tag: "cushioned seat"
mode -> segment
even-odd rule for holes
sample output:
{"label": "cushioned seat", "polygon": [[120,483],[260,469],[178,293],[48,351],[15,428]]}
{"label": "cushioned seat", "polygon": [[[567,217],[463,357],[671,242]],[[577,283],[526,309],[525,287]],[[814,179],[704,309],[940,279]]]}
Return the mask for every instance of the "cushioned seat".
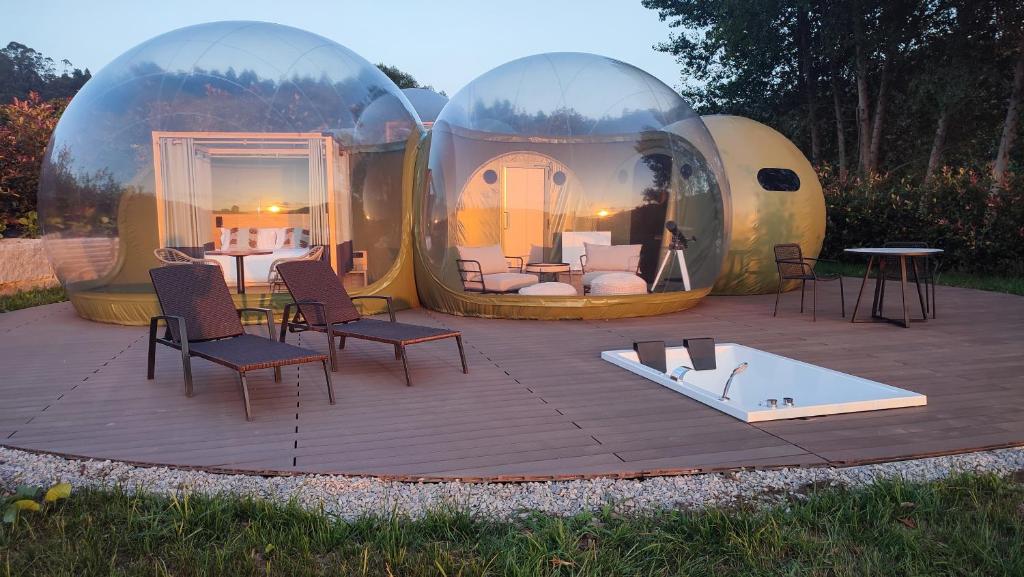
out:
{"label": "cushioned seat", "polygon": [[590,294],[595,296],[605,295],[647,294],[647,285],[643,278],[631,273],[623,272],[611,272],[602,274],[592,281],[590,290]]}
{"label": "cushioned seat", "polygon": [[592,272],[587,272],[582,275],[582,282],[583,286],[587,287],[591,286],[593,280],[602,275],[609,274],[613,271],[590,271]]}
{"label": "cushioned seat", "polygon": [[525,287],[519,290],[519,295],[550,296],[575,296],[578,294],[575,288],[569,284],[557,282],[544,282]]}
{"label": "cushioned seat", "polygon": [[532,274],[505,272],[503,273],[483,274],[483,281],[488,291],[495,292],[508,292],[513,291],[539,283],[537,275]]}

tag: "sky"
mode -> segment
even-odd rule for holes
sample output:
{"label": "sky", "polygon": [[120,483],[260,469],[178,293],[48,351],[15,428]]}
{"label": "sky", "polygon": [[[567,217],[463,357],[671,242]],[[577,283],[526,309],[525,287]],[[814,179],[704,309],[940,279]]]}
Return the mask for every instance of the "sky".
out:
{"label": "sky", "polygon": [[289,25],[325,36],[355,51],[371,62],[391,64],[413,75],[417,80],[452,95],[477,76],[501,64],[523,56],[552,51],[592,52],[634,64],[676,89],[680,88],[679,67],[671,55],[655,51],[651,46],[668,39],[671,30],[667,22],[660,22],[656,12],[642,7],[639,0],[508,0],[501,1],[435,0],[430,2],[407,0],[284,0],[160,0],[47,0],[43,9],[33,2],[10,0],[0,20],[0,44],[17,41],[45,54],[59,64],[65,58],[77,68],[88,68],[94,73],[129,48],[162,33],[192,24],[222,20],[259,20]]}

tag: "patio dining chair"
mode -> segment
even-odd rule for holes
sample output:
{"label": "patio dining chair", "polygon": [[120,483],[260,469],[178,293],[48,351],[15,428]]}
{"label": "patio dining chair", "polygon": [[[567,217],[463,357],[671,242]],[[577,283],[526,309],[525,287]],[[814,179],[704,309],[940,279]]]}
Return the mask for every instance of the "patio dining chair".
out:
{"label": "patio dining chair", "polygon": [[198,264],[215,265],[219,268],[222,268],[219,261],[212,259],[196,258],[176,249],[168,247],[154,249],[154,255],[162,264],[167,265]]}
{"label": "patio dining chair", "polygon": [[287,262],[302,260],[321,260],[323,257],[324,249],[324,245],[318,245],[311,248],[306,254],[296,257],[285,257],[274,260],[269,267],[268,282],[270,289],[270,293],[274,294],[278,288],[284,286],[284,282],[281,278],[277,269],[277,265]]}
{"label": "patio dining chair", "polygon": [[[191,397],[193,392],[191,357],[199,357],[237,371],[247,419],[252,420],[246,373],[258,369],[273,368],[276,383],[281,381],[280,367],[287,365],[320,362],[324,370],[330,403],[335,404],[333,388],[327,365],[327,354],[275,341],[272,315],[270,309],[256,308],[236,309],[220,268],[205,264],[183,264],[150,269],[150,276],[157,295],[162,314],[151,318],[149,330],[147,379],[154,379],[156,343],[162,344],[181,351],[186,396]],[[247,312],[262,314],[266,318],[267,337],[247,334],[241,323],[241,316]],[[164,337],[156,337],[160,320],[166,324]]]}
{"label": "patio dining chair", "polygon": [[806,285],[809,280],[812,284],[812,320],[816,321],[816,287],[817,281],[839,281],[842,311],[842,315],[845,319],[845,298],[841,274],[817,274],[814,269],[814,263],[821,262],[835,262],[822,259],[803,257],[801,248],[799,244],[778,244],[773,247],[779,278],[779,282],[773,317],[777,315],[779,300],[786,280],[801,280],[801,303],[800,312],[804,313],[804,300]]}
{"label": "patio dining chair", "polygon": [[[935,305],[935,283],[939,273],[940,263],[937,258],[930,256],[910,257],[910,265],[908,272],[908,280],[915,282],[920,297],[920,286],[922,282],[925,287],[923,302],[925,306],[924,315],[931,314],[932,318],[936,318]],[[897,257],[885,257],[886,280],[901,280],[899,263]],[[927,242],[913,241],[895,241],[883,243],[884,248],[930,248]]]}
{"label": "patio dining chair", "polygon": [[[396,322],[391,296],[371,295],[350,297],[339,278],[325,261],[306,261],[283,262],[277,268],[295,302],[286,305],[280,330],[280,342],[285,342],[287,332],[315,331],[327,333],[332,370],[337,370],[337,361],[333,338],[339,337],[339,349],[343,349],[347,338],[363,339],[393,345],[396,357],[402,360],[407,387],[412,385],[406,351],[406,346],[454,337],[457,342],[463,373],[468,374],[468,368],[464,351],[461,332],[446,329]],[[353,301],[362,299],[379,299],[385,301],[390,321],[386,321],[362,317]]]}

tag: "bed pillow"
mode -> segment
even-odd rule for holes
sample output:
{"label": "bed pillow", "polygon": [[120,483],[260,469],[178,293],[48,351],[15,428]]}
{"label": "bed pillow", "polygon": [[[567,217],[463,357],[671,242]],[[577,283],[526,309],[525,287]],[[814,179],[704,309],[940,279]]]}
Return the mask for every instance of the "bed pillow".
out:
{"label": "bed pillow", "polygon": [[638,267],[642,245],[601,245],[585,243],[586,261],[586,268],[591,271],[626,271],[633,272]]}
{"label": "bed pillow", "polygon": [[224,227],[219,227],[218,229],[220,232],[220,240],[219,244],[221,249],[227,249],[229,245],[231,236],[231,229]]}
{"label": "bed pillow", "polygon": [[505,273],[509,272],[507,263],[502,249],[500,245],[494,245],[482,247],[457,247],[461,260],[474,260],[479,262],[482,274],[490,274]]}
{"label": "bed pillow", "polygon": [[276,249],[284,248],[284,244],[286,239],[286,235],[287,227],[282,227],[273,229],[275,232],[275,236],[276,240],[273,248]]}
{"label": "bed pillow", "polygon": [[258,228],[257,231],[256,249],[272,249],[276,248],[277,240],[277,228]]}
{"label": "bed pillow", "polygon": [[256,248],[258,229],[254,228],[241,228],[236,227],[228,229],[229,233],[228,244],[223,248],[227,250],[246,250]]}

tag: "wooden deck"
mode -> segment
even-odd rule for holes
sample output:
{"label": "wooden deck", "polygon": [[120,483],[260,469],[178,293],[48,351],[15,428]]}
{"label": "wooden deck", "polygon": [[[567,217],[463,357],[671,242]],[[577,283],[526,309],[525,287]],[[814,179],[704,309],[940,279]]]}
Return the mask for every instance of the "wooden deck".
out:
{"label": "wooden deck", "polygon": [[[818,323],[797,312],[799,296],[786,294],[778,319],[770,316],[774,296],[708,298],[694,310],[660,317],[609,321],[531,322],[452,317],[422,310],[399,312],[400,320],[451,327],[464,331],[471,374],[462,375],[454,340],[417,345],[408,349],[415,387],[407,388],[391,347],[350,340],[334,380],[339,404],[330,407],[319,365],[287,368],[282,384],[274,384],[270,370],[250,374],[254,423],[245,422],[239,390],[232,371],[195,359],[196,396],[184,397],[179,353],[159,346],[156,381],[145,380],[145,330],[92,323],[77,318],[67,303],[0,315],[0,442],[10,447],[133,462],[264,472],[327,472],[419,478],[505,479],[611,475],[634,476],[725,468],[857,463],[1024,443],[1024,297],[942,287],[938,291],[939,319],[905,329],[885,324],[851,324],[839,318],[837,288],[821,287]],[[675,343],[688,336],[713,336],[720,342],[736,342],[927,394],[929,406],[748,425],[598,359],[602,349],[628,348],[633,340],[663,339]],[[301,337],[305,346],[325,348],[323,334]]]}

